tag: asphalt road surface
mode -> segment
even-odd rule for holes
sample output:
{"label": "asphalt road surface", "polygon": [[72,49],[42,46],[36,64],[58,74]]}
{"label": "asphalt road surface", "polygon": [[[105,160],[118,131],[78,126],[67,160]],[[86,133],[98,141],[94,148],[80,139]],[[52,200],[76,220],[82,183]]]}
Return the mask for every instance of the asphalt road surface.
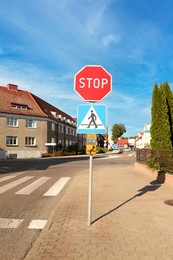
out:
{"label": "asphalt road surface", "polygon": [[[52,213],[55,205],[63,195],[65,191],[73,180],[74,176],[82,171],[89,170],[89,159],[88,155],[83,157],[57,158],[38,159],[18,160],[0,160],[0,259],[7,260],[20,260],[24,258],[38,237]],[[135,159],[134,152],[118,155],[110,154],[106,156],[105,155],[95,156],[93,162],[93,168],[98,167],[102,167],[110,164],[121,165],[134,163]]]}

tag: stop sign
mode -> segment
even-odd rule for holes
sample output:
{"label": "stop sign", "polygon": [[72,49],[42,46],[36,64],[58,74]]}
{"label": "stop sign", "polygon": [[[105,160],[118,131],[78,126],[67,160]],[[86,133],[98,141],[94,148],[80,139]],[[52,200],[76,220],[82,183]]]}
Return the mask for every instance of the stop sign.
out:
{"label": "stop sign", "polygon": [[95,66],[88,65],[84,67],[75,75],[74,80],[74,88],[77,93],[86,101],[100,101],[110,93],[112,89],[112,78],[110,74],[101,66]]}

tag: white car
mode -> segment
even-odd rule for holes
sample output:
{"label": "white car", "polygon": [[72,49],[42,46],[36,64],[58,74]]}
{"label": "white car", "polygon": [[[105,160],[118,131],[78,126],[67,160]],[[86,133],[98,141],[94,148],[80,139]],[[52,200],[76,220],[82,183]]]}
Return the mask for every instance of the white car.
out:
{"label": "white car", "polygon": [[122,149],[118,148],[117,148],[113,150],[113,153],[118,154],[122,153],[124,151]]}
{"label": "white car", "polygon": [[127,152],[131,151],[131,148],[129,146],[128,148],[124,148],[124,151]]}

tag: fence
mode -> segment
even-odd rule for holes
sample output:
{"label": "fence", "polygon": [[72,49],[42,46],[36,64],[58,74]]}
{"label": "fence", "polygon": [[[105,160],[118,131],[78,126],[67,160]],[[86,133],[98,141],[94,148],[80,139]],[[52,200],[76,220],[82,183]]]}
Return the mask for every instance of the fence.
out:
{"label": "fence", "polygon": [[136,152],[136,161],[140,163],[146,164],[148,162],[149,165],[150,163],[150,166],[154,168],[154,167],[160,170],[165,170],[171,172],[173,172],[173,150],[152,150],[152,151],[149,149],[137,149]]}
{"label": "fence", "polygon": [[151,155],[151,150],[149,149],[136,149],[136,161],[141,163],[145,164],[150,157]]}

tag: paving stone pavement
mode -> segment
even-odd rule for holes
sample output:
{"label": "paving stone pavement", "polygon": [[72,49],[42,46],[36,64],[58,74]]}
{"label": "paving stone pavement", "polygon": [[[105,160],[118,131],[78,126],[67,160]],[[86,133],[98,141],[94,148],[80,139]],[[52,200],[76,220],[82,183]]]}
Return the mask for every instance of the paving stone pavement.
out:
{"label": "paving stone pavement", "polygon": [[150,176],[135,169],[134,165],[110,165],[100,169],[94,169],[93,178],[92,213],[92,225],[88,227],[88,170],[82,172],[76,176],[61,198],[53,215],[31,250],[25,260],[73,260],[83,259],[100,260],[108,259],[123,260],[169,260],[173,259],[173,207],[169,206],[164,203],[166,200],[173,199],[173,186],[166,184],[159,184]]}

